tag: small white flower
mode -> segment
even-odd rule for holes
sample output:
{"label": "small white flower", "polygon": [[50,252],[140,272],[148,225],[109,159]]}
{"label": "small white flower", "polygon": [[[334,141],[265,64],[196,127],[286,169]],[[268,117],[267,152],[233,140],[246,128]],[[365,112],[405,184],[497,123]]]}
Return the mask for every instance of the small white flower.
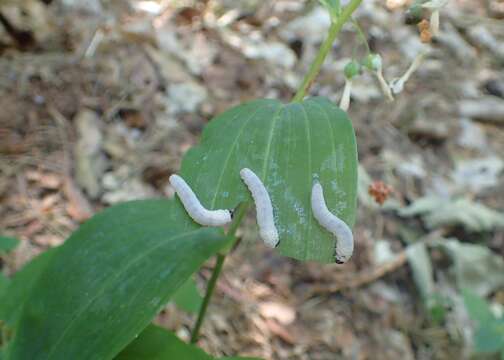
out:
{"label": "small white flower", "polygon": [[368,57],[370,66],[373,71],[381,71],[383,65],[381,56],[378,54],[372,54],[372,55]]}
{"label": "small white flower", "polygon": [[345,79],[345,84],[341,100],[339,106],[343,111],[348,111],[350,103],[351,94],[352,82],[354,78],[360,75],[361,69],[361,65],[357,61],[353,60],[347,64],[344,69]]}
{"label": "small white flower", "polygon": [[347,78],[345,78],[345,83],[343,93],[340,102],[339,106],[342,110],[347,111],[348,111],[350,103],[351,94],[352,80]]}
{"label": "small white flower", "polygon": [[418,69],[428,53],[425,51],[423,51],[417,55],[410,66],[404,74],[404,75],[399,78],[395,79],[391,81],[389,86],[393,94],[398,94],[402,92],[405,84],[409,79],[414,72]]}
{"label": "small white flower", "polygon": [[380,85],[382,91],[386,97],[389,101],[393,101],[394,99],[390,88],[388,84],[383,75],[382,69],[380,68],[379,70],[375,72],[375,74],[377,78]]}
{"label": "small white flower", "polygon": [[390,89],[383,75],[383,69],[382,59],[379,54],[369,54],[364,63],[364,66],[373,72],[377,78],[381,89],[385,96],[389,101],[393,101],[393,97]]}
{"label": "small white flower", "polygon": [[430,0],[430,1],[423,3],[422,6],[424,8],[430,9],[431,13],[430,24],[430,29],[433,37],[438,36],[439,32],[440,14],[440,12],[441,8],[445,6],[448,2],[448,0]]}
{"label": "small white flower", "polygon": [[448,0],[431,0],[422,4],[422,7],[430,9],[436,9],[438,10],[445,6],[448,2]]}

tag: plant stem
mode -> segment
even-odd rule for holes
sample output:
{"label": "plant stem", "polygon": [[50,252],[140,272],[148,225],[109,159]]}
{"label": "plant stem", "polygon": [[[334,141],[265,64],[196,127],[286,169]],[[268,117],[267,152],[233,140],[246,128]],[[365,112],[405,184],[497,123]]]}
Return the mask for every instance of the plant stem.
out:
{"label": "plant stem", "polygon": [[233,221],[231,224],[227,235],[231,237],[235,237],[236,232],[244,217],[250,205],[251,204],[247,202],[244,202],[240,203],[236,211],[235,212]]}
{"label": "plant stem", "polygon": [[223,265],[226,255],[218,253],[217,256],[216,263],[211,277],[207,286],[206,293],[199,311],[197,320],[192,332],[191,336],[190,343],[196,343],[199,336],[199,332],[201,327],[211,298],[217,282],[219,276],[222,269]]}
{"label": "plant stem", "polygon": [[303,100],[312,84],[319,73],[325,59],[332,47],[334,41],[345,23],[350,19],[352,14],[358,7],[363,0],[352,0],[344,9],[336,20],[332,22],[327,36],[321,46],[317,55],[297,92],[291,102],[299,102]]}
{"label": "plant stem", "polygon": [[367,55],[369,55],[371,52],[370,47],[365,34],[364,33],[358,22],[353,18],[351,20],[357,32],[358,36],[363,44],[365,45]]}
{"label": "plant stem", "polygon": [[[191,336],[190,343],[196,343],[198,339],[200,330],[204,320],[208,306],[214,291],[226,257],[227,253],[218,253],[216,257],[216,263],[209,281],[207,287],[205,295],[199,311],[196,323],[192,331]],[[230,239],[230,247],[236,242],[236,237],[235,235],[238,228],[244,217],[249,206],[249,203],[244,202],[239,205],[227,234]]]}

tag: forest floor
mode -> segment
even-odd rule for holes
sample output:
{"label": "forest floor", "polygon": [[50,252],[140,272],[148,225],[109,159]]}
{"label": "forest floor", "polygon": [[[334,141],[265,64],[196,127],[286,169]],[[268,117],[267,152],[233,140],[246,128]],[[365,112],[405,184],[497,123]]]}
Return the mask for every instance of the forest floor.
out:
{"label": "forest floor", "polygon": [[[472,356],[474,327],[465,310],[461,291],[468,287],[502,313],[504,304],[504,6],[500,0],[452,0],[441,12],[441,34],[429,46],[421,43],[416,25],[407,25],[407,0],[365,0],[356,15],[372,50],[382,55],[386,79],[400,77],[423,48],[431,51],[394,102],[386,102],[373,76],[365,73],[355,81],[349,113],[356,132],[359,155],[359,211],[355,228],[356,248],[352,261],[342,266],[300,262],[283,257],[261,245],[252,217],[243,229],[241,243],[226,261],[199,344],[212,354],[261,356],[266,359],[452,359]],[[213,116],[242,101],[264,97],[290,101],[330,24],[327,15],[314,1],[290,0],[123,1],[27,0],[0,2],[0,234],[21,238],[21,246],[0,261],[4,274],[12,274],[36,254],[62,243],[79,224],[104,207],[126,200],[174,195],[167,178],[178,171],[183,152],[198,142],[203,127]],[[353,55],[365,56],[365,46],[352,26],[346,26],[332,50],[310,95],[323,95],[338,103],[344,83],[343,67]],[[168,305],[156,320],[186,340],[195,317]],[[394,188],[390,198],[380,207],[367,192],[370,185],[379,180]],[[198,282],[203,290],[213,264],[211,260],[199,273]]]}

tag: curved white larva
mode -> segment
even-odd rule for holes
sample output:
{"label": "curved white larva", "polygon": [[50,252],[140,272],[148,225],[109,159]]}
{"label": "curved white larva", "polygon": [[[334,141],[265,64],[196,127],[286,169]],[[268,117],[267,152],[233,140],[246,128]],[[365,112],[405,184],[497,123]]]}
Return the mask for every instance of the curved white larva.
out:
{"label": "curved white larva", "polygon": [[223,226],[231,221],[231,214],[229,210],[209,210],[204,208],[192,190],[182,177],[175,174],[170,176],[169,181],[175,190],[185,209],[191,218],[200,225],[207,226]]}
{"label": "curved white larva", "polygon": [[315,182],[312,189],[311,202],[312,210],[315,218],[319,223],[323,227],[337,237],[337,241],[335,249],[335,262],[341,264],[345,262],[352,256],[354,245],[353,234],[347,224],[329,211],[324,198],[322,187],[319,182]]}
{"label": "curved white larva", "polygon": [[241,177],[249,189],[255,202],[257,218],[257,222],[259,227],[259,233],[266,245],[273,248],[279,243],[279,236],[274,222],[273,209],[270,197],[264,185],[254,172],[247,168],[243,168],[240,172]]}

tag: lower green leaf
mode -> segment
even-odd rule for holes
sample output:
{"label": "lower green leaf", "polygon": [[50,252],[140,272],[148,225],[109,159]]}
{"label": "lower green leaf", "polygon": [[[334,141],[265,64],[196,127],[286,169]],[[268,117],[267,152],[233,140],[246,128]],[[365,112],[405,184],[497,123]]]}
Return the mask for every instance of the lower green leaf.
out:
{"label": "lower green leaf", "polygon": [[17,322],[21,314],[22,306],[27,300],[36,281],[42,272],[46,267],[54,254],[58,248],[54,248],[43,253],[35,258],[27,264],[19,271],[14,276],[10,281],[3,295],[0,299],[0,318],[9,328],[14,329]]}
{"label": "lower green leaf", "polygon": [[[115,359],[116,360],[208,360],[218,360],[209,355],[199,348],[193,345],[188,344],[179,339],[175,334],[163,328],[151,324],[142,334],[125,348]],[[217,359],[221,360],[261,360],[261,359],[246,357],[222,357]]]}
{"label": "lower green leaf", "polygon": [[1,300],[4,295],[4,293],[7,288],[9,284],[9,280],[4,274],[0,272],[0,298]]}
{"label": "lower green leaf", "polygon": [[496,353],[503,349],[504,349],[504,329],[499,329],[496,323],[492,323],[490,324],[486,324],[482,326],[475,332],[474,336],[475,352],[478,353]]}
{"label": "lower green leaf", "polygon": [[490,307],[484,299],[478,296],[466,288],[463,292],[464,302],[467,310],[470,316],[475,322],[477,326],[474,336],[474,349],[476,353],[496,353],[504,349],[504,317],[496,318],[491,311]]}
{"label": "lower green leaf", "polygon": [[462,292],[465,306],[470,316],[473,320],[479,324],[483,324],[489,322],[493,320],[493,315],[488,305],[485,300],[468,289],[464,289]]}
{"label": "lower green leaf", "polygon": [[190,277],[177,291],[174,295],[172,299],[175,303],[178,308],[185,311],[189,313],[197,313],[202,303],[203,299],[199,292],[195,281],[193,277]]}
{"label": "lower green leaf", "polygon": [[162,200],[130,202],[113,207],[95,216],[76,231],[57,252],[37,281],[30,296],[23,309],[10,351],[10,360],[38,359],[64,360],[95,359],[111,359],[117,354],[143,330],[171,296],[203,262],[222,248],[228,241],[220,229],[201,228],[190,220],[178,202]]}
{"label": "lower green leaf", "polygon": [[212,360],[212,357],[197,347],[185,343],[174,334],[158,326],[150,325],[142,334],[124,349],[116,358],[116,360],[160,360],[173,359]]}
{"label": "lower green leaf", "polygon": [[21,313],[24,304],[29,297],[34,284],[43,270],[47,265],[57,248],[54,248],[38,256],[24,266],[21,270],[16,273],[12,279],[6,279],[5,288],[0,293],[0,329],[2,341],[0,352],[5,353],[10,344],[11,337],[16,328],[16,325]]}
{"label": "lower green leaf", "polygon": [[19,242],[19,240],[17,239],[12,237],[0,236],[0,254],[5,253],[7,253],[11,251],[18,246]]}

